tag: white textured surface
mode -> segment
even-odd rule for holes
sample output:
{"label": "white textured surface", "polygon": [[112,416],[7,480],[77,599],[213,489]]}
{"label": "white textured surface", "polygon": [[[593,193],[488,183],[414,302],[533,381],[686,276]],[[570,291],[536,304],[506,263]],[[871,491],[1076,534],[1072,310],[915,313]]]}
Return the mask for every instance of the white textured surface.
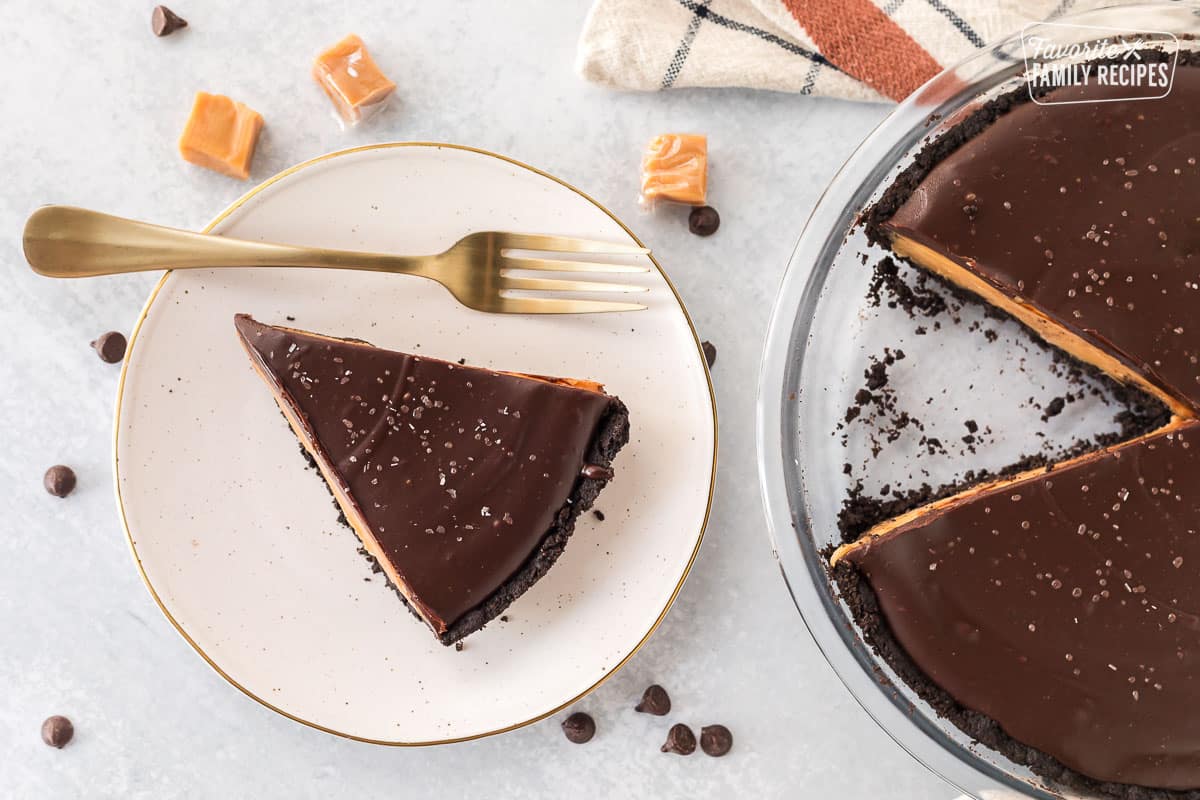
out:
{"label": "white textured surface", "polygon": [[[640,95],[608,93],[583,84],[572,72],[575,40],[588,5],[583,0],[317,3],[186,2],[175,7],[193,26],[165,40],[149,33],[149,4],[59,1],[12,13],[0,33],[6,53],[0,206],[4,345],[0,382],[5,425],[0,470],[9,505],[0,534],[0,748],[0,795],[19,798],[434,797],[843,797],[935,798],[952,793],[884,736],[849,697],[810,640],[788,596],[765,535],[754,466],[753,401],[761,340],[780,275],[804,219],[832,173],[886,109],[777,94],[727,91]],[[196,89],[225,92],[263,112],[267,126],[254,169],[254,180],[326,151],[374,141],[413,139],[456,141],[507,153],[577,184],[621,216],[650,244],[680,289],[700,331],[719,351],[714,373],[721,418],[721,462],[715,509],[703,551],[684,591],[658,634],[619,674],[579,705],[596,716],[600,734],[586,747],[566,744],[554,719],[498,738],[436,749],[387,749],[338,739],[291,723],[238,694],[200,660],[160,615],[138,578],[116,519],[110,484],[111,405],[118,369],[100,362],[86,345],[97,333],[131,326],[154,276],[53,283],[26,270],[18,239],[25,216],[40,203],[66,202],[180,226],[200,227],[247,186],[182,164],[173,148]],[[697,130],[710,135],[712,202],[722,213],[723,227],[711,240],[692,238],[678,209],[644,216],[635,204],[636,164],[644,140],[665,130]],[[341,134],[306,71],[311,55],[349,30],[361,34],[398,85],[398,102],[355,132]],[[726,723],[736,734],[735,752],[723,759],[669,757],[657,751],[669,722]],[[676,707],[670,718],[651,718],[629,710],[643,687],[654,680],[668,687]],[[37,726],[52,712],[75,720],[77,738],[62,752],[41,745]],[[41,472],[58,461],[75,466],[81,486],[63,501],[41,489]]]}

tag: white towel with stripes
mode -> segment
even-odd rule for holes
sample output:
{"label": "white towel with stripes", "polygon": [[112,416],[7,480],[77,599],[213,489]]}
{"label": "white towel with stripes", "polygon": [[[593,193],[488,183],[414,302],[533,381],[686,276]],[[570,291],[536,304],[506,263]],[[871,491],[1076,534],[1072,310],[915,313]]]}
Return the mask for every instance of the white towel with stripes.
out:
{"label": "white towel with stripes", "polygon": [[617,89],[651,90],[685,87],[737,86],[877,101],[900,100],[943,68],[1031,23],[1111,3],[1104,0],[596,0],[589,14],[578,47],[577,69],[585,79]]}

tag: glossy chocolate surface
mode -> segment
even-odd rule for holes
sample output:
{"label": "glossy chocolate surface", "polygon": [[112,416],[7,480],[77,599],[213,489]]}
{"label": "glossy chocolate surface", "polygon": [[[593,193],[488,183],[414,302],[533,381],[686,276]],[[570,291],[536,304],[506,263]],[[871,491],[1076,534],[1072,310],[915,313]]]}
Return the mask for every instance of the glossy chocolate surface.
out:
{"label": "glossy chocolate surface", "polygon": [[1171,788],[1200,788],[1200,579],[1200,422],[1185,422],[1179,428],[1087,457],[1084,461],[986,491],[897,529],[847,556],[866,574],[892,632],[920,669],[962,704],[995,719],[1009,735],[1054,757],[1072,769],[1101,780]]}
{"label": "glossy chocolate surface", "polygon": [[1155,100],[1095,102],[1121,94],[1119,88],[1058,89],[1050,96],[1057,101],[1086,96],[1088,103],[1044,105],[1021,101],[937,164],[883,227],[946,254],[1008,295],[1018,297],[1078,335],[1115,356],[1194,407],[1200,408],[1200,168],[1200,67],[1180,64],[1169,96]]}
{"label": "glossy chocolate surface", "polygon": [[389,560],[440,633],[506,582],[534,551],[563,507],[584,467],[587,449],[612,400],[602,393],[551,382],[475,368],[262,324],[240,314],[235,321],[237,330],[325,456]]}

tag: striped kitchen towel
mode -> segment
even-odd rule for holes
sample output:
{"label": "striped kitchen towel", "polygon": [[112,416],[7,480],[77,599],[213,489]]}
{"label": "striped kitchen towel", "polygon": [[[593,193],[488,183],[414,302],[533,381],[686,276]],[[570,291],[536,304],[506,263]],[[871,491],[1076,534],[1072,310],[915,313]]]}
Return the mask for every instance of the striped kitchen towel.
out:
{"label": "striped kitchen towel", "polygon": [[1016,32],[1030,22],[1055,18],[1065,13],[1110,4],[1114,0],[595,0],[579,42],[577,68],[584,79],[622,89],[653,90],[681,87],[739,86],[874,101],[901,100],[940,70],[990,42]]}

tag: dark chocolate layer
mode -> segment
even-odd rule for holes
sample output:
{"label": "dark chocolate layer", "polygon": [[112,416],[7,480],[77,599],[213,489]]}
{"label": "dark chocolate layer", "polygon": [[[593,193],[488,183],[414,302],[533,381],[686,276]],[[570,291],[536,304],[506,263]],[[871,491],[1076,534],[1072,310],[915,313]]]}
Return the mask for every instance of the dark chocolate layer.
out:
{"label": "dark chocolate layer", "polygon": [[[1193,312],[1200,300],[1200,89],[1200,58],[1182,53],[1170,95],[1158,100],[1098,102],[1120,96],[1121,88],[1056,89],[1049,106],[1021,100],[1020,92],[990,103],[929,149],[940,158],[919,158],[915,166],[867,217],[874,236],[901,236],[933,248],[1003,292],[1039,310],[1055,322],[1144,375],[1167,392],[1200,410],[1200,327]],[[1076,97],[1088,102],[1061,104]]]}
{"label": "dark chocolate layer", "polygon": [[[877,597],[862,572],[844,559],[833,569],[832,574],[839,595],[849,608],[864,640],[915,694],[931,706],[937,715],[950,721],[974,741],[997,751],[1015,763],[1023,765],[1056,786],[1065,786],[1084,792],[1124,800],[1200,800],[1200,790],[1184,790],[1154,789],[1130,784],[1098,781],[1068,767],[1046,752],[1019,742],[1011,736],[991,717],[964,706],[922,672],[895,638],[879,608]],[[890,683],[880,672],[879,681],[886,686]]]}
{"label": "dark chocolate layer", "polygon": [[[578,512],[567,502],[584,490],[593,497],[606,481],[580,477],[593,456],[605,468],[627,437],[626,415],[619,401],[597,391],[379,349],[366,344],[263,325],[239,314],[236,327],[328,463],[410,594],[442,638],[466,621],[473,630],[531,585],[557,556]],[[546,541],[556,535],[557,548],[547,562]],[[499,596],[508,598],[494,610]]]}
{"label": "dark chocolate layer", "polygon": [[[608,480],[589,479],[585,476],[578,481],[574,490],[556,517],[555,522],[525,564],[480,604],[465,614],[438,636],[441,644],[449,646],[475,632],[500,615],[519,597],[545,575],[561,555],[580,515],[591,507]],[[602,420],[587,457],[588,464],[611,466],[612,460],[629,439],[628,411],[623,403],[614,397],[614,404]],[[412,611],[408,600],[366,550],[360,547],[360,552],[371,562],[373,569],[396,594],[400,601]],[[311,467],[317,467],[308,451],[300,447]],[[343,513],[338,521],[351,528]]]}
{"label": "dark chocolate layer", "polygon": [[848,555],[869,580],[892,634],[923,673],[967,708],[992,718],[1010,736],[1097,780],[1175,789],[1200,788],[1200,718],[1193,712],[1200,700],[1200,608],[1195,607],[1195,586],[1200,585],[1200,422],[1186,422],[1175,428],[985,492],[920,517]]}

